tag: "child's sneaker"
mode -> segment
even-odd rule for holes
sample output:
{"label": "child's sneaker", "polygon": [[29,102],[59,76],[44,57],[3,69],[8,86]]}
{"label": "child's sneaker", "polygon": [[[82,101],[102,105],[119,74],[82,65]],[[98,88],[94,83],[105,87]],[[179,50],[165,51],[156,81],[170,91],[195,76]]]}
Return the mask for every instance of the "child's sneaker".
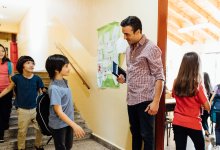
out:
{"label": "child's sneaker", "polygon": [[3,143],[4,141],[4,137],[0,136],[0,143]]}

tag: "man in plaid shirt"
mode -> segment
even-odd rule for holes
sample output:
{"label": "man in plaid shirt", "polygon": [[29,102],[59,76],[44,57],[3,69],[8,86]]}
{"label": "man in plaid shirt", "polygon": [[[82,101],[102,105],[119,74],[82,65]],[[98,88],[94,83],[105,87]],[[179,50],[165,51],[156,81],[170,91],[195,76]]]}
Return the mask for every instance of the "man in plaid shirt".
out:
{"label": "man in plaid shirt", "polygon": [[155,116],[158,111],[160,98],[163,90],[163,86],[165,78],[161,58],[161,50],[156,45],[146,38],[146,37],[142,32],[142,24],[139,18],[135,16],[129,16],[121,22],[122,30],[124,37],[127,41],[129,45],[126,51],[127,77],[126,82],[122,73],[117,79],[119,83],[123,83],[127,82],[127,94],[128,113],[130,125],[130,129],[132,134],[132,150],[141,150],[142,144],[142,139],[144,142],[144,150],[154,150],[154,144]]}

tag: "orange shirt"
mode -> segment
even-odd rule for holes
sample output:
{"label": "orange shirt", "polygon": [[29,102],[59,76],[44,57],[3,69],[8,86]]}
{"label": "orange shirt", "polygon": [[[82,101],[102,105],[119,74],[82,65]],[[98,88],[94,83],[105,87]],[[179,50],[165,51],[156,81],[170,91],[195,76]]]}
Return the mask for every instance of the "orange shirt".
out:
{"label": "orange shirt", "polygon": [[8,72],[8,65],[6,61],[4,64],[0,64],[0,92],[7,87],[10,83]]}
{"label": "orange shirt", "polygon": [[201,84],[199,87],[199,89],[197,95],[192,97],[179,97],[174,94],[174,91],[172,94],[173,96],[176,100],[176,104],[175,108],[174,113],[173,125],[177,125],[197,130],[202,130],[202,125],[200,116],[201,114],[201,105],[208,101],[204,88]]}

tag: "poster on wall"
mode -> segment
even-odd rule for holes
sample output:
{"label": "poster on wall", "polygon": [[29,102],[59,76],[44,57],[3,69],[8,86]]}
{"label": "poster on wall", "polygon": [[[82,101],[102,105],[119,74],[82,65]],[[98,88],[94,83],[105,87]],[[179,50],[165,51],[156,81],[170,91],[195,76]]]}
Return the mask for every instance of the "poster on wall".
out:
{"label": "poster on wall", "polygon": [[117,82],[116,78],[112,73],[112,67],[113,61],[117,63],[119,62],[119,53],[123,52],[123,50],[122,49],[125,51],[125,48],[123,48],[121,48],[123,44],[122,44],[120,36],[120,27],[118,22],[113,22],[106,25],[101,27],[102,28],[97,29],[98,33],[98,62],[97,83],[99,88],[117,88],[119,87],[119,83]]}

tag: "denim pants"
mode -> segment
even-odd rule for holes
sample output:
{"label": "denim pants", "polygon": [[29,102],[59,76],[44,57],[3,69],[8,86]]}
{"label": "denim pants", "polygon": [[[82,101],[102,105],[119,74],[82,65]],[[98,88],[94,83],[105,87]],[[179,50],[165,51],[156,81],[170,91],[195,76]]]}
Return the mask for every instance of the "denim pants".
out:
{"label": "denim pants", "polygon": [[143,102],[138,104],[129,106],[128,104],[128,117],[129,115],[130,128],[132,136],[132,150],[141,150],[142,146],[142,141],[144,141],[144,150],[154,150],[155,132],[155,116],[152,116],[148,114],[145,110],[147,107],[151,102]]}
{"label": "denim pants", "polygon": [[54,140],[55,148],[57,150],[70,150],[72,148],[73,140],[73,129],[69,126],[66,127],[58,129],[52,129],[52,135]]}
{"label": "denim pants", "polygon": [[194,144],[196,150],[205,150],[205,143],[203,135],[202,130],[196,130],[180,126],[174,125],[173,124],[174,138],[176,145],[176,150],[186,150],[187,140],[188,135],[192,140]]}

